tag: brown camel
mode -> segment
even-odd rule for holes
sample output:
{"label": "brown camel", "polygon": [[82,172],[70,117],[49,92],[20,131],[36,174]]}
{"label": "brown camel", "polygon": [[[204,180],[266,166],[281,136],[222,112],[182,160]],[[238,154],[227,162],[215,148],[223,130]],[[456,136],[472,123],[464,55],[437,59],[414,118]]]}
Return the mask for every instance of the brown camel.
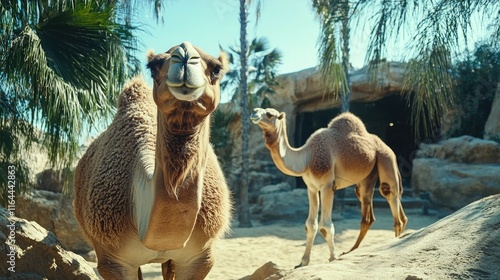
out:
{"label": "brown camel", "polygon": [[[404,231],[407,221],[400,200],[402,189],[401,179],[393,151],[379,138],[375,135],[368,133],[362,121],[351,113],[343,113],[332,120],[327,127],[320,129],[313,133],[303,146],[299,148],[292,148],[289,144],[287,136],[285,114],[271,108],[267,109],[255,108],[250,119],[263,130],[266,147],[270,150],[271,156],[278,169],[285,174],[292,176],[302,177],[307,186],[309,203],[309,213],[306,223],[306,248],[300,264],[296,267],[308,265],[312,247],[318,228],[328,244],[330,255],[329,261],[333,261],[336,257],[333,238],[334,232],[334,226],[331,219],[334,191],[356,184],[355,192],[361,204],[362,219],[360,233],[353,247],[349,252],[357,248],[375,219],[373,212],[372,200],[377,177],[380,181],[380,193],[388,200],[394,220],[394,227],[396,238]],[[318,210],[321,199],[321,218],[318,226]]]}
{"label": "brown camel", "polygon": [[142,279],[140,265],[153,262],[162,264],[163,279],[204,279],[214,263],[213,248],[214,241],[223,235],[229,228],[231,205],[228,189],[220,167],[209,140],[210,115],[218,105],[220,98],[220,79],[227,70],[227,57],[223,54],[218,59],[208,55],[188,42],[184,42],[164,53],[148,55],[148,66],[155,84],[152,91],[141,78],[133,78],[119,96],[117,113],[111,125],[90,146],[78,164],[75,175],[75,215],[85,234],[95,249],[98,260],[98,271],[104,279]]}

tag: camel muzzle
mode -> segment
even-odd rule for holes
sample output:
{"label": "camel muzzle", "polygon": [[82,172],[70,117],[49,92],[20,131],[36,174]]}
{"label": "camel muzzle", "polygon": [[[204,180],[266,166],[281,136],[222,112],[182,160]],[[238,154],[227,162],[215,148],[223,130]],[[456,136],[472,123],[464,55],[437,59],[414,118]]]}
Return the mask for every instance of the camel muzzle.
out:
{"label": "camel muzzle", "polygon": [[250,117],[250,119],[254,124],[258,124],[262,119],[263,114],[265,114],[265,110],[264,110],[260,108],[255,108],[252,113]]}
{"label": "camel muzzle", "polygon": [[200,55],[190,42],[184,42],[176,48],[172,53],[170,60],[170,67],[167,74],[167,78],[166,82],[168,87],[174,96],[176,98],[183,101],[192,101],[196,100],[204,93],[206,84],[202,67]]}

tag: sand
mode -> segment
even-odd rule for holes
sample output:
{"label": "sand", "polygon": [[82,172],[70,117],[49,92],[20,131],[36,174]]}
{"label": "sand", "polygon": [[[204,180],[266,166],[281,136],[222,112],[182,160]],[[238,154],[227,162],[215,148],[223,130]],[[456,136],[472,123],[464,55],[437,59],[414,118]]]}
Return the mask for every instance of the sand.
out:
{"label": "sand", "polygon": [[[253,228],[238,228],[236,221],[232,229],[232,233],[224,239],[219,241],[216,246],[216,264],[206,279],[217,280],[244,279],[270,260],[283,269],[292,269],[295,265],[299,264],[305,248],[305,237],[304,224],[306,217],[299,217],[297,221],[289,222],[282,221],[262,226],[258,221],[253,221]],[[348,251],[354,243],[359,232],[360,216],[359,209],[352,207],[347,207],[342,215],[334,213],[334,223],[336,232],[335,241],[337,253]],[[395,239],[393,229],[393,221],[389,208],[375,208],[376,221],[361,244],[361,248]],[[407,209],[406,211],[409,221],[405,232],[412,232],[436,222],[442,215],[434,212],[430,215],[421,215],[421,209]],[[318,233],[311,255],[310,265],[327,264],[329,255],[327,246],[322,236]],[[162,280],[160,264],[149,264],[141,267],[144,279],[155,280]]]}

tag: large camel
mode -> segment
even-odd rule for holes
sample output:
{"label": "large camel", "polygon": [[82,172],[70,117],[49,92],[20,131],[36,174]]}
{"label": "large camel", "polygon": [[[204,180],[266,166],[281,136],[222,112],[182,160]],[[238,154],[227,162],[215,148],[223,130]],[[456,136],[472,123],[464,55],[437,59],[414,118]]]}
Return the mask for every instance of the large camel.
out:
{"label": "large camel", "polygon": [[164,53],[148,55],[148,64],[154,83],[152,91],[141,78],[135,78],[126,85],[119,97],[117,113],[111,125],[90,146],[78,164],[75,175],[75,215],[86,236],[95,249],[98,260],[98,270],[103,279],[142,279],[140,265],[153,262],[162,264],[163,279],[204,279],[214,263],[213,248],[214,241],[228,231],[231,208],[228,188],[209,140],[210,115],[218,105],[220,98],[220,79],[227,70],[228,60],[224,54],[217,59],[192,46],[188,41]]}
{"label": "large camel", "polygon": [[[379,138],[375,135],[368,133],[362,121],[351,113],[344,113],[331,120],[327,128],[320,129],[313,133],[303,146],[299,148],[291,148],[287,136],[285,114],[271,108],[266,109],[255,108],[250,119],[263,130],[266,145],[277,168],[286,175],[302,177],[307,186],[309,203],[309,214],[305,224],[306,234],[306,248],[300,264],[296,267],[305,266],[309,264],[311,250],[318,228],[328,244],[330,255],[329,261],[333,261],[336,257],[333,238],[334,232],[334,226],[331,219],[334,191],[356,184],[355,192],[361,204],[361,212],[362,216],[360,233],[353,247],[349,252],[357,248],[372,224],[375,220],[372,202],[375,184],[378,178],[380,182],[380,193],[388,200],[394,220],[394,227],[396,238],[404,231],[407,221],[400,200],[402,189],[401,179],[393,151]],[[321,199],[321,216],[318,227],[318,211]]]}

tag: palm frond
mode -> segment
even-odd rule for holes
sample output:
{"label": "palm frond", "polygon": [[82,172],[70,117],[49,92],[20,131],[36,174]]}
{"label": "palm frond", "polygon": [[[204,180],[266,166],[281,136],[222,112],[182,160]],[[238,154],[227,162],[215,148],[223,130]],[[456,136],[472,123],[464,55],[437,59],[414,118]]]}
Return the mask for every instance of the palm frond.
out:
{"label": "palm frond", "polygon": [[345,1],[337,1],[317,0],[313,2],[313,7],[320,23],[321,32],[318,41],[318,54],[320,61],[319,70],[321,74],[323,82],[333,98],[338,99],[343,94],[349,91],[349,87],[347,74],[342,64],[342,57],[341,53],[342,41],[342,37],[339,32],[341,31],[341,20],[345,17],[349,17],[349,15],[343,15],[341,11],[345,8]]}
{"label": "palm frond", "polygon": [[[275,49],[270,50],[270,44],[268,38],[254,38],[248,47],[247,56],[248,67],[247,74],[248,75],[247,88],[250,96],[254,96],[256,98],[262,98],[264,93],[274,93],[274,90],[270,90],[271,88],[279,86],[277,79],[277,66],[281,65],[282,55],[281,51],[275,48]],[[238,62],[241,60],[239,58],[241,54],[238,47],[229,47],[230,52],[229,53],[231,65],[231,69],[226,75],[224,79],[221,83],[221,87],[224,92],[230,91],[233,95],[233,100],[239,96],[238,90],[240,86],[240,71],[241,67]],[[253,104],[252,98],[249,97],[250,104]],[[264,91],[264,87],[270,89]]]}
{"label": "palm frond", "polygon": [[[2,45],[2,65],[8,61],[9,67],[1,67],[0,79],[4,85],[2,90],[7,99],[16,100],[16,110],[21,113],[9,114],[8,121],[28,120],[29,124],[40,127],[44,135],[42,142],[48,151],[51,162],[64,165],[73,160],[77,149],[77,142],[83,130],[83,122],[94,123],[99,117],[111,115],[114,105],[114,98],[126,78],[131,74],[127,57],[133,49],[135,42],[131,29],[115,22],[115,9],[111,6],[106,7],[95,4],[75,4],[71,1],[56,1],[38,5],[23,12],[18,11],[24,1],[12,1],[11,9],[1,21],[16,23],[14,28],[3,30],[2,36],[8,43]],[[24,22],[36,21],[24,26],[19,32],[14,31]],[[30,135],[24,135],[30,143]]]}
{"label": "palm frond", "polygon": [[413,112],[411,116],[411,121],[414,125],[417,138],[424,136],[431,136],[438,128],[438,121],[441,117],[443,112],[453,104],[455,96],[454,91],[453,78],[451,68],[451,59],[449,50],[443,45],[436,42],[436,43],[421,50],[416,58],[410,61],[407,66],[407,77],[404,82],[403,90],[412,94],[407,95],[407,101]]}

